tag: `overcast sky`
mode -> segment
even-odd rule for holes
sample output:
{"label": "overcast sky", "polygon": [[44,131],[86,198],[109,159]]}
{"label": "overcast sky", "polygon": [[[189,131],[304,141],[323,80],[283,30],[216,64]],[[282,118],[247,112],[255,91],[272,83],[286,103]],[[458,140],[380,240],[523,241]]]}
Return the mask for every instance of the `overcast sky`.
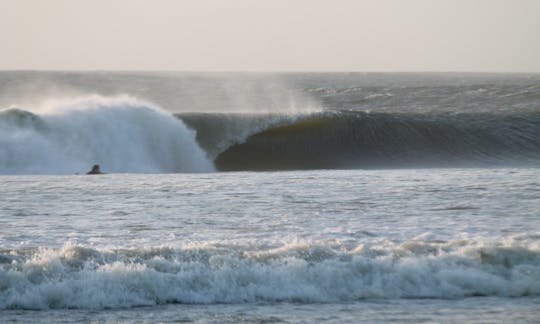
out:
{"label": "overcast sky", "polygon": [[540,72],[540,0],[231,0],[0,0],[0,69],[75,70],[168,70],[299,71],[461,71]]}

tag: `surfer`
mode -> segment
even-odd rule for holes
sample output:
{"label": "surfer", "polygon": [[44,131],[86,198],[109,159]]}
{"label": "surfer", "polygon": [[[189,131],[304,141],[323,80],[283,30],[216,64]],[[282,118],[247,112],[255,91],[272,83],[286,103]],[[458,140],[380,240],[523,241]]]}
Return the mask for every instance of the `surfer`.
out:
{"label": "surfer", "polygon": [[100,169],[100,168],[99,164],[95,164],[90,171],[86,173],[88,175],[103,174]]}

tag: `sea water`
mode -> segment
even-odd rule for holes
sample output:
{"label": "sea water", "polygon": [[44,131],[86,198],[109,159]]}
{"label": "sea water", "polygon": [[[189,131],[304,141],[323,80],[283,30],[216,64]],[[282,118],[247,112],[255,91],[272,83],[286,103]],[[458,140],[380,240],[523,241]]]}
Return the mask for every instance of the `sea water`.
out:
{"label": "sea water", "polygon": [[2,194],[0,303],[2,318],[14,320],[36,320],[179,321],[336,321],[502,321],[511,319],[538,320],[540,285],[540,173],[538,169],[427,169],[423,170],[260,172],[144,175],[116,174],[97,176],[2,176],[0,189]]}
{"label": "sea water", "polygon": [[[281,75],[278,88],[275,77],[248,76],[233,77],[175,74],[74,74],[3,72],[0,120],[0,321],[197,322],[509,322],[537,322],[540,315],[540,194],[538,103],[539,82],[536,76],[465,75]],[[79,93],[51,99],[32,98],[22,90],[30,86],[33,91],[68,81]],[[203,87],[215,87],[201,102],[190,111],[176,98],[182,94],[190,104]],[[107,174],[96,176],[81,175],[97,162]],[[248,102],[255,109],[229,111],[233,106],[246,108]],[[246,88],[252,97],[238,96]],[[272,99],[276,92],[289,98]]]}

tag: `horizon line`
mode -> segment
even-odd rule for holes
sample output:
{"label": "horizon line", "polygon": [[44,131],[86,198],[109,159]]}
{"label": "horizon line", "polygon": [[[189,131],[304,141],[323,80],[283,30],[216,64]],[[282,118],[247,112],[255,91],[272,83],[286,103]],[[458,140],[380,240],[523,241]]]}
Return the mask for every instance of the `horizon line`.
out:
{"label": "horizon line", "polygon": [[300,73],[326,74],[353,73],[366,74],[370,73],[379,74],[466,74],[540,74],[540,71],[486,71],[464,70],[406,70],[402,71],[366,70],[216,70],[195,70],[171,69],[167,70],[163,69],[0,69],[0,72],[65,72],[70,73],[93,72],[116,72],[161,73],[213,73],[266,74],[291,74]]}

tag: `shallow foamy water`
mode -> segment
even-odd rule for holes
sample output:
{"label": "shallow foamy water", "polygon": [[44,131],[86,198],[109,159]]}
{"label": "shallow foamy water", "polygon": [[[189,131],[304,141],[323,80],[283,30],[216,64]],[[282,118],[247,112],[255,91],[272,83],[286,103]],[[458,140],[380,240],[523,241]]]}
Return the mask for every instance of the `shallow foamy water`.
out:
{"label": "shallow foamy water", "polygon": [[162,321],[336,321],[503,321],[517,319],[533,322],[539,313],[540,278],[540,173],[537,169],[424,169],[418,170],[258,172],[191,174],[111,174],[99,176],[1,176],[0,184],[0,314],[3,319],[29,321],[37,320]]}

